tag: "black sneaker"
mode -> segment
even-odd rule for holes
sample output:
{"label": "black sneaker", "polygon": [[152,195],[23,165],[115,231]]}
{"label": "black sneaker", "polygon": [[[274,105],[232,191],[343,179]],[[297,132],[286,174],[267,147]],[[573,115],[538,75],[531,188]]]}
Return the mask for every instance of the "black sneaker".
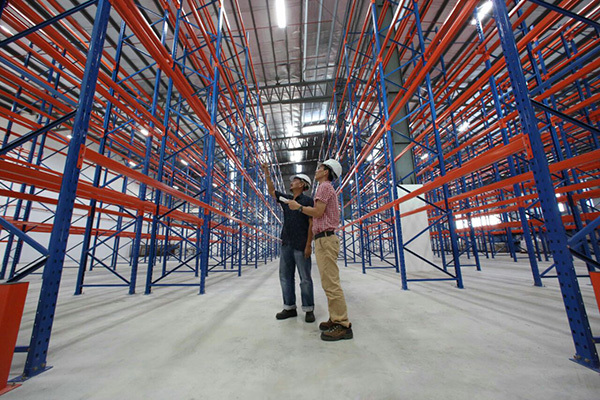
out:
{"label": "black sneaker", "polygon": [[297,312],[296,309],[289,310],[285,310],[285,309],[281,312],[276,314],[276,318],[279,320],[287,319],[288,318],[297,316]]}
{"label": "black sneaker", "polygon": [[306,312],[305,321],[305,322],[310,323],[315,322],[315,319],[314,312],[310,311],[308,312]]}
{"label": "black sneaker", "polygon": [[332,328],[328,330],[321,333],[321,339],[325,341],[335,341],[349,339],[353,339],[353,333],[351,328],[351,324],[348,328],[346,328],[339,324],[335,324]]}

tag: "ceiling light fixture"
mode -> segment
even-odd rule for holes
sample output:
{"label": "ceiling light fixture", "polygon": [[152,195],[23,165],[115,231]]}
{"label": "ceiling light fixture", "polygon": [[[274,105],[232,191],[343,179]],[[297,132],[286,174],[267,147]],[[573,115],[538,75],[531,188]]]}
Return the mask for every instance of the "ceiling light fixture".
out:
{"label": "ceiling light fixture", "polygon": [[295,169],[297,174],[300,173],[302,173],[303,168],[301,164],[296,164],[296,168]]}
{"label": "ceiling light fixture", "polygon": [[[486,15],[493,9],[493,4],[491,1],[487,1],[479,7],[477,14],[477,19],[481,22]],[[472,20],[471,21],[471,25],[476,25],[477,21],[474,19]]]}
{"label": "ceiling light fixture", "polygon": [[326,130],[327,126],[324,124],[320,124],[316,125],[304,126],[301,130],[303,134],[308,134],[320,132],[324,132]]}
{"label": "ceiling light fixture", "polygon": [[279,28],[285,28],[286,26],[286,18],[285,1],[283,0],[276,0],[276,12],[278,24]]}
{"label": "ceiling light fixture", "polygon": [[291,123],[287,125],[287,132],[288,136],[294,136],[296,132],[296,130],[293,124],[291,124]]}
{"label": "ceiling light fixture", "polygon": [[145,128],[143,128],[139,131],[143,134],[141,135],[147,136],[149,135],[149,131]]}
{"label": "ceiling light fixture", "polygon": [[303,156],[302,151],[291,151],[290,154],[290,161],[293,162],[299,162],[302,160]]}
{"label": "ceiling light fixture", "polygon": [[493,5],[492,1],[487,1],[479,8],[478,13],[478,17],[481,19],[491,11],[493,7]]}

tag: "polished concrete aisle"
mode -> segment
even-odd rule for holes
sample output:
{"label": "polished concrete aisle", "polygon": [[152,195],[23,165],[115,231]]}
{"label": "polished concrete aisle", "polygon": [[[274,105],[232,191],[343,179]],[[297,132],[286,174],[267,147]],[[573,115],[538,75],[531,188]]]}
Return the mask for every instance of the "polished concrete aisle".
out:
{"label": "polished concrete aisle", "polygon": [[[503,260],[484,261],[483,271],[464,268],[464,291],[447,282],[412,283],[408,292],[400,289],[400,276],[389,270],[371,270],[364,276],[356,265],[342,270],[342,280],[354,329],[354,340],[330,343],[319,340],[318,322],[327,318],[326,301],[314,266],[317,323],[308,324],[300,317],[278,322],[274,316],[282,308],[276,262],[244,270],[242,278],[231,274],[212,274],[208,279],[207,294],[200,296],[191,288],[157,288],[152,295],[127,295],[125,289],[88,288],[83,296],[72,296],[75,270],[65,270],[48,360],[53,369],[25,382],[22,386],[3,396],[1,400],[139,399],[409,399],[523,399],[532,400],[600,399],[600,374],[570,361],[574,348],[556,280],[545,281],[545,288],[533,287],[528,265]],[[34,277],[18,345],[26,345],[33,318],[39,277]],[[595,335],[600,336],[600,316],[594,301],[591,285],[581,285]],[[25,355],[16,355],[12,370],[14,376],[22,371]]]}

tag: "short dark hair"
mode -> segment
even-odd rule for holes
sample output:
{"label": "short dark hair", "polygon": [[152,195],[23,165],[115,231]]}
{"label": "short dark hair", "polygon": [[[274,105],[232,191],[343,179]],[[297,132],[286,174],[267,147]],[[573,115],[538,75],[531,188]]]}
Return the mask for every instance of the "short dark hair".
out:
{"label": "short dark hair", "polygon": [[333,181],[335,179],[335,175],[332,169],[328,166],[324,164],[321,165],[328,171],[328,179],[329,181]]}
{"label": "short dark hair", "polygon": [[304,180],[296,176],[296,177],[293,178],[294,180],[297,179],[302,183],[304,188],[303,191],[309,190],[310,188],[310,184]]}

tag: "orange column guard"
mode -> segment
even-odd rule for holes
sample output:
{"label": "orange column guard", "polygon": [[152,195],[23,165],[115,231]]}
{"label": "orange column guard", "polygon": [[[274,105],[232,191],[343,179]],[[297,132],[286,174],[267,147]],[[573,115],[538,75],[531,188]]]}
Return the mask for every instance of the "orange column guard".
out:
{"label": "orange column guard", "polygon": [[590,277],[595,294],[596,299],[599,310],[600,310],[600,272],[590,272]]}
{"label": "orange column guard", "polygon": [[0,284],[0,395],[1,395],[19,386],[15,385],[7,386],[7,382],[13,357],[22,316],[29,282],[22,283],[6,284]]}

